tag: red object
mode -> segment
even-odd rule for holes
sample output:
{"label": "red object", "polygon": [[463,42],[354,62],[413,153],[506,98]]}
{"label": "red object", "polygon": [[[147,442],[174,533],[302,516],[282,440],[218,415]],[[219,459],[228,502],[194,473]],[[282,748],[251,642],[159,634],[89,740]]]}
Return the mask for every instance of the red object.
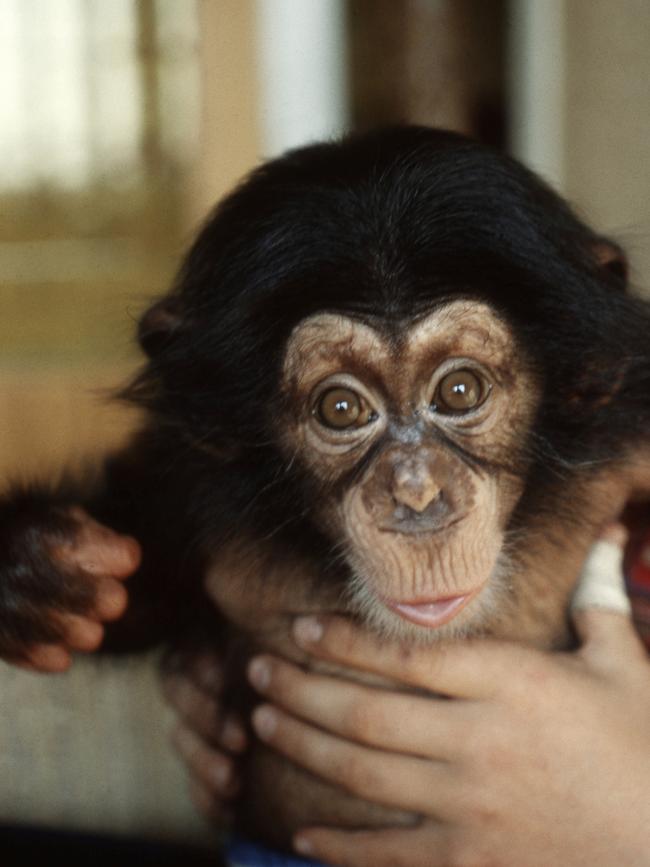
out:
{"label": "red object", "polygon": [[626,554],[626,583],[632,606],[634,622],[643,641],[650,651],[650,530],[646,530],[643,534],[633,538]]}

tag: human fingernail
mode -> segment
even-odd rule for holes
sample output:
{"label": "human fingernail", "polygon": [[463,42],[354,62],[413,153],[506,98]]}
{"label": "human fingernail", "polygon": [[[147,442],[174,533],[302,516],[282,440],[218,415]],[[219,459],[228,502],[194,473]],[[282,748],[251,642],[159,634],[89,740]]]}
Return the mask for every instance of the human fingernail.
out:
{"label": "human fingernail", "polygon": [[322,637],[324,631],[322,623],[316,617],[300,617],[296,619],[293,628],[293,633],[296,640],[299,644],[310,644],[318,642]]}
{"label": "human fingernail", "polygon": [[263,740],[270,738],[276,730],[278,719],[277,714],[270,706],[262,706],[255,709],[252,716],[252,723],[255,730],[259,737]]}
{"label": "human fingernail", "polygon": [[300,836],[295,836],[293,843],[294,849],[299,853],[305,855],[310,855],[313,851],[313,847],[311,843],[307,838]]}
{"label": "human fingernail", "polygon": [[252,660],[248,667],[248,677],[250,682],[257,690],[262,691],[266,690],[270,684],[271,676],[271,667],[267,660],[261,657],[257,657]]}

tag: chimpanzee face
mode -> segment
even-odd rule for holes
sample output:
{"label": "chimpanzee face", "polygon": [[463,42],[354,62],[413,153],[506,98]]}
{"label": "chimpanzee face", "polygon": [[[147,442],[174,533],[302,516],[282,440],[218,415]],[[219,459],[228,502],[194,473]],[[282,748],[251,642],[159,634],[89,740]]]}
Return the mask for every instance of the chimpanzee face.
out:
{"label": "chimpanzee face", "polygon": [[283,449],[315,478],[319,487],[317,517],[340,548],[353,574],[351,596],[356,607],[383,628],[425,639],[468,630],[474,621],[485,622],[488,610],[494,606],[507,571],[504,543],[507,523],[523,487],[518,459],[534,414],[539,390],[508,325],[487,304],[462,299],[443,305],[391,336],[367,324],[341,315],[319,314],[299,323],[291,336],[284,361],[287,416],[281,419]]}

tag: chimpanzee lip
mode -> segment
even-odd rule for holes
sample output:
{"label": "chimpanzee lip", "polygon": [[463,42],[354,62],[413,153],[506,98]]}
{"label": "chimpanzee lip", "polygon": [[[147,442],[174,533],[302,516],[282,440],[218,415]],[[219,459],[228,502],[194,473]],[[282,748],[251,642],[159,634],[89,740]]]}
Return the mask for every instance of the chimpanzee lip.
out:
{"label": "chimpanzee lip", "polygon": [[400,601],[384,598],[384,604],[399,616],[417,625],[429,628],[437,628],[453,620],[481,590],[482,586],[467,593],[433,599],[420,599],[404,601]]}
{"label": "chimpanzee lip", "polygon": [[379,526],[379,530],[383,532],[409,536],[431,536],[443,533],[464,520],[466,513],[456,516],[444,522],[436,522],[419,519],[407,520],[396,523],[387,522]]}

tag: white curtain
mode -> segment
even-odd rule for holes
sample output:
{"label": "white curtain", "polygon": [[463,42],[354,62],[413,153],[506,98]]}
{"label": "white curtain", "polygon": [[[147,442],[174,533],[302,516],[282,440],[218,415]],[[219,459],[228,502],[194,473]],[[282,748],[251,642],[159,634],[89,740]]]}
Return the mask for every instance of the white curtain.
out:
{"label": "white curtain", "polygon": [[145,95],[156,102],[158,147],[171,161],[189,158],[198,122],[197,19],[194,1],[155,0],[153,7],[155,57],[143,60],[155,65],[154,78],[142,75],[143,59],[139,52],[136,0],[0,0],[0,190],[15,192],[40,188],[79,189],[97,180],[123,184],[137,179],[143,168],[144,107],[146,82],[155,81],[155,93]]}

